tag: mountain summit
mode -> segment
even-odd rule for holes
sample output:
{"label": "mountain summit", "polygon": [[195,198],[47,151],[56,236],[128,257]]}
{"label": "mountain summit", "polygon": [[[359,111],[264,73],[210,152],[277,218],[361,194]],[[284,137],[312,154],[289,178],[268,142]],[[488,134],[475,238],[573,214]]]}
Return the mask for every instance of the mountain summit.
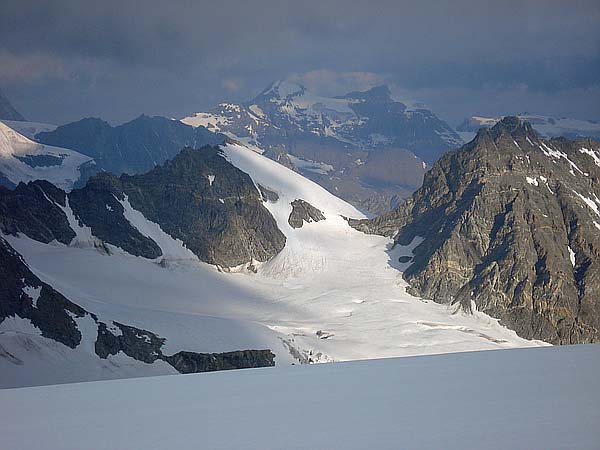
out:
{"label": "mountain summit", "polygon": [[[600,122],[596,121],[576,119],[563,117],[554,117],[536,114],[524,113],[518,115],[519,119],[527,122],[543,137],[547,138],[563,136],[572,139],[591,137],[597,140],[600,139]],[[456,129],[463,138],[463,139],[470,138],[481,128],[488,128],[492,127],[502,119],[502,117],[487,117],[473,116],[464,120]]]}
{"label": "mountain summit", "polygon": [[303,174],[335,194],[363,209],[373,212],[383,212],[390,209],[397,195],[406,196],[420,185],[427,164],[432,163],[443,153],[462,144],[460,137],[445,123],[428,110],[411,108],[393,99],[388,86],[379,86],[363,92],[357,91],[338,97],[324,97],[310,92],[302,85],[285,81],[275,81],[252,100],[241,104],[222,103],[208,112],[200,112],[181,120],[185,123],[194,126],[204,126],[213,131],[224,133],[237,140],[256,147],[267,156]]}
{"label": "mountain summit", "polygon": [[397,356],[540,345],[520,338],[483,314],[460,315],[408,295],[386,251],[391,240],[377,236],[367,236],[351,228],[344,217],[364,217],[359,211],[308,179],[240,144],[229,142],[219,147],[188,148],[145,174],[115,176],[105,173],[91,177],[85,187],[66,192],[43,180],[21,183],[13,190],[0,188],[0,292],[5,293],[0,309],[0,387],[211,370]]}
{"label": "mountain summit", "polygon": [[201,127],[192,128],[178,121],[162,117],[150,117],[146,115],[141,115],[126,123],[114,127],[100,118],[86,118],[59,127],[51,131],[38,133],[35,138],[42,143],[76,150],[95,159],[98,170],[108,171],[116,175],[142,173],[174,157],[186,146],[198,147],[221,144],[227,136],[212,133]]}
{"label": "mountain summit", "polygon": [[514,117],[506,117],[490,128],[481,129],[473,141],[441,158],[425,176],[423,186],[405,203],[393,212],[373,220],[354,223],[362,231],[394,236],[398,246],[414,242],[414,257],[409,260],[403,275],[412,293],[443,303],[449,302],[471,311],[476,309],[497,318],[520,335],[529,339],[539,339],[558,344],[595,342],[600,339],[600,181],[600,145],[592,140],[542,139],[529,123]]}

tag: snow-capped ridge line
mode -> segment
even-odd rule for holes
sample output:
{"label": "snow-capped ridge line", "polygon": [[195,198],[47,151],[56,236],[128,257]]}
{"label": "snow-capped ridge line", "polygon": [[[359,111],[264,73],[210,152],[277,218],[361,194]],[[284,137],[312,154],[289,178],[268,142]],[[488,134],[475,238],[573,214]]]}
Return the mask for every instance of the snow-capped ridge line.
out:
{"label": "snow-capped ridge line", "polygon": [[0,178],[3,176],[16,186],[20,182],[27,182],[39,179],[44,179],[66,190],[71,190],[81,175],[81,167],[87,164],[94,164],[93,159],[80,153],[66,149],[37,143],[0,121]]}

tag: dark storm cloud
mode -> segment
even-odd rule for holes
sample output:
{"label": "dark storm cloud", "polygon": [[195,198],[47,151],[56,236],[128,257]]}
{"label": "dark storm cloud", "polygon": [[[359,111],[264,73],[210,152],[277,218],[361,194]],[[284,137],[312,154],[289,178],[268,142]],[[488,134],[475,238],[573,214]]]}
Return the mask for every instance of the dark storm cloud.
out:
{"label": "dark storm cloud", "polygon": [[56,0],[51,1],[3,0],[0,4],[0,82],[27,116],[40,120],[63,121],[89,115],[99,115],[119,122],[144,112],[177,116],[206,107],[219,100],[239,100],[248,98],[273,79],[287,77],[300,80],[325,93],[339,94],[348,88],[360,88],[383,82],[393,84],[398,92],[421,97],[453,120],[466,113],[508,108],[499,93],[513,99],[515,111],[531,106],[552,114],[575,113],[583,117],[600,118],[600,100],[597,96],[600,77],[600,12],[597,0],[569,2],[545,0],[491,2],[483,1],[423,2],[382,1],[352,2],[337,0],[313,2],[255,1],[78,1]]}

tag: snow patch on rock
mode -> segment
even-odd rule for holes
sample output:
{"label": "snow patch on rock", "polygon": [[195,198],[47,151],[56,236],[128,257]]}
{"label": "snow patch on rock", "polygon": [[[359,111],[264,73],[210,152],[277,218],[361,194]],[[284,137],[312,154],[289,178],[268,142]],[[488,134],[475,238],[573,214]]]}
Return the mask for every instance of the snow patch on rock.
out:
{"label": "snow patch on rock", "polygon": [[124,208],[124,216],[130,223],[137,230],[143,235],[153,240],[161,249],[163,254],[162,259],[166,259],[170,261],[198,261],[197,256],[190,250],[186,248],[184,243],[180,239],[175,239],[161,229],[160,225],[149,220],[139,211],[135,210],[130,203],[126,194],[123,200],[118,200]]}
{"label": "snow patch on rock", "polygon": [[42,287],[42,286],[35,287],[29,286],[24,286],[22,290],[32,301],[33,306],[37,308],[37,300],[38,300],[41,293]]}

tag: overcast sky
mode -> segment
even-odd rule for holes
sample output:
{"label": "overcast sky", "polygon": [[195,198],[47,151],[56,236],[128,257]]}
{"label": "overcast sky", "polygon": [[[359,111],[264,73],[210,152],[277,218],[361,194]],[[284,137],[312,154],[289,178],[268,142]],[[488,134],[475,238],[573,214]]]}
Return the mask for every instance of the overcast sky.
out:
{"label": "overcast sky", "polygon": [[287,78],[299,81],[318,93],[335,95],[380,84],[389,84],[398,99],[424,103],[454,126],[465,116],[507,114],[525,111],[600,120],[600,1],[534,1],[346,1],[338,0],[300,1],[206,1],[50,0],[0,0],[0,85],[17,109],[30,120],[62,123],[93,115],[116,123],[129,120],[143,113],[180,117],[188,113],[205,109],[221,101],[241,101],[251,98],[275,79]]}

